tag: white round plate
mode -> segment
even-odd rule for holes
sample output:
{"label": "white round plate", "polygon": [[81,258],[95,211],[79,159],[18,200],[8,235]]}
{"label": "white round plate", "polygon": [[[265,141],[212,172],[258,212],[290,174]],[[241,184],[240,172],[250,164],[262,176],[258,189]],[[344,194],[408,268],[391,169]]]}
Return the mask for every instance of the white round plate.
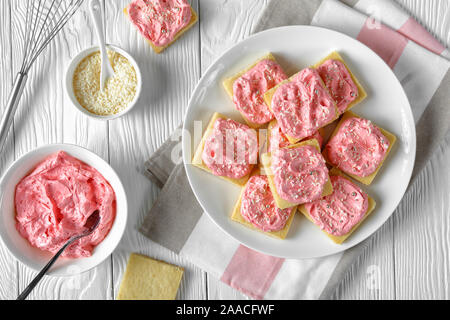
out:
{"label": "white round plate", "polygon": [[119,177],[111,166],[96,154],[84,148],[69,144],[50,144],[38,148],[23,155],[10,166],[3,176],[0,182],[0,237],[13,256],[18,260],[35,271],[40,271],[53,256],[50,252],[43,251],[30,245],[28,241],[20,235],[16,228],[14,197],[16,185],[40,163],[51,155],[59,151],[63,151],[93,167],[109,182],[116,195],[116,216],[111,229],[103,241],[95,247],[91,256],[86,258],[71,259],[65,258],[59,258],[47,274],[54,276],[69,276],[86,272],[103,262],[114,250],[120,242],[126,226],[128,208],[126,192]]}
{"label": "white round plate", "polygon": [[[211,218],[220,228],[246,246],[267,254],[280,257],[297,259],[321,257],[337,253],[358,244],[377,230],[390,217],[402,198],[410,180],[415,159],[416,143],[415,127],[410,105],[401,85],[391,70],[379,56],[360,42],[343,34],[326,29],[308,26],[290,26],[268,30],[252,36],[236,45],[222,55],[205,73],[192,95],[185,119],[183,134],[183,157],[189,181],[198,201]],[[297,213],[286,240],[277,240],[247,228],[231,220],[230,216],[240,191],[238,187],[195,167],[191,163],[191,157],[202,137],[194,131],[194,121],[202,121],[204,131],[213,112],[219,112],[236,120],[243,120],[235,108],[231,100],[224,90],[222,84],[223,79],[233,75],[243,69],[268,52],[272,52],[289,76],[308,66],[312,65],[335,50],[342,55],[355,75],[361,82],[369,97],[351,111],[371,120],[376,124],[396,135],[398,140],[385,163],[371,186],[363,187],[377,202],[376,209],[352,235],[341,245],[335,244],[315,225]]]}

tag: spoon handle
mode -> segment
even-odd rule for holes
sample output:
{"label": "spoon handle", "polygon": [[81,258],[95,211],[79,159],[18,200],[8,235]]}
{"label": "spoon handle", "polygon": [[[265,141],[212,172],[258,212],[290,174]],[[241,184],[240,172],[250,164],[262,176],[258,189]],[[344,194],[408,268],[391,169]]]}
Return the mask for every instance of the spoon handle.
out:
{"label": "spoon handle", "polygon": [[67,247],[77,239],[78,238],[75,238],[70,241],[69,241],[61,248],[45,266],[33,280],[24,290],[18,297],[17,300],[25,300],[27,297],[42,278],[55,262],[60,256]]}
{"label": "spoon handle", "polygon": [[109,60],[107,52],[104,33],[103,18],[103,10],[99,0],[91,0],[89,3],[91,17],[94,23],[94,25],[98,39],[100,49],[101,59],[101,65],[100,86],[102,91],[103,91],[106,80],[108,76],[111,76],[112,70]]}
{"label": "spoon handle", "polygon": [[99,0],[91,0],[89,4],[90,8],[91,16],[94,23],[96,32],[99,42],[101,49],[106,51],[103,25],[102,16],[102,8]]}

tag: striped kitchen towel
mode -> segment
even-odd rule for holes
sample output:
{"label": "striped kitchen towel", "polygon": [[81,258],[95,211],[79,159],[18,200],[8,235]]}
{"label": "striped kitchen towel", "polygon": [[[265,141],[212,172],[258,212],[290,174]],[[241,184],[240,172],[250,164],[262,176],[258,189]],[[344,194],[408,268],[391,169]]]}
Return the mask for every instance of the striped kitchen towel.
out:
{"label": "striped kitchen towel", "polygon": [[[245,247],[217,227],[202,210],[189,186],[183,164],[175,164],[170,160],[173,148],[179,148],[180,129],[145,163],[148,177],[164,188],[141,226],[140,231],[152,240],[181,255],[223,282],[255,299],[329,299],[347,271],[370,242],[370,238],[345,252],[322,258],[301,260],[283,259],[266,255]],[[272,0],[261,17],[255,31],[286,25],[311,24],[336,30],[354,37],[367,45],[380,55],[393,70],[402,84],[410,101],[417,127],[417,157],[413,177],[419,172],[430,158],[433,151],[450,129],[450,71],[449,52],[422,27],[391,0]]]}

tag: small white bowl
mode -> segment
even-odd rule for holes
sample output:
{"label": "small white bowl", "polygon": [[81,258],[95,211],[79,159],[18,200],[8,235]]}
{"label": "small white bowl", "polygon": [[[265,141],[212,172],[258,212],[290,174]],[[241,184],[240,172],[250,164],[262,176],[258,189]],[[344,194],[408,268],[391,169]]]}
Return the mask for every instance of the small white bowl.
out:
{"label": "small white bowl", "polygon": [[74,259],[59,258],[48,274],[55,276],[68,276],[82,273],[95,267],[105,260],[115,249],[119,243],[125,230],[128,210],[126,192],[117,174],[107,162],[92,152],[79,146],[68,144],[53,144],[38,148],[22,156],[11,165],[3,176],[0,182],[0,237],[6,246],[15,258],[32,269],[39,271],[43,268],[53,255],[49,252],[43,251],[30,245],[28,241],[20,235],[16,228],[14,197],[16,185],[40,163],[49,156],[59,151],[64,151],[98,170],[114,189],[116,197],[116,216],[110,232],[102,242],[95,247],[91,257]]}
{"label": "small white bowl", "polygon": [[104,115],[97,115],[88,111],[88,110],[81,106],[76,97],[74,93],[73,86],[73,79],[74,73],[77,67],[82,60],[91,54],[95,52],[100,50],[98,46],[91,47],[82,51],[76,56],[72,60],[69,65],[66,72],[65,81],[65,88],[68,95],[73,105],[80,111],[89,117],[101,120],[110,120],[118,118],[124,115],[130,111],[136,104],[138,100],[142,90],[142,77],[140,69],[136,61],[129,53],[118,47],[113,45],[107,45],[107,49],[117,52],[123,56],[128,59],[133,66],[136,72],[137,80],[136,94],[133,100],[129,104],[122,112],[112,115],[102,116]]}

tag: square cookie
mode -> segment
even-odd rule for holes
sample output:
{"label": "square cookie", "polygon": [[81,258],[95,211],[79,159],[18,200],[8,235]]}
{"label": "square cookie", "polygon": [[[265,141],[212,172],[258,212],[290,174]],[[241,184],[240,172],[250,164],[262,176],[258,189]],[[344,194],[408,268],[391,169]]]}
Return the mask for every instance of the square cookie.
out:
{"label": "square cookie", "polygon": [[141,255],[132,253],[130,256],[121,284],[117,298],[119,300],[174,300],[176,295],[185,269]]}
{"label": "square cookie", "polygon": [[[216,120],[221,119],[229,119],[226,117],[216,112],[212,117],[206,129],[201,141],[198,146],[193,158],[192,163],[195,166],[212,174],[212,172],[203,161],[202,156],[206,141],[213,131]],[[235,184],[241,187],[245,185],[249,178],[251,173],[239,179],[234,179],[224,176],[219,176],[219,177]]]}
{"label": "square cookie", "polygon": [[172,40],[167,44],[163,46],[159,46],[155,45],[152,41],[143,35],[131,19],[129,15],[129,7],[127,6],[123,11],[126,17],[128,17],[130,21],[138,30],[144,38],[149,44],[152,48],[158,54],[162,52],[171,45],[197,22],[198,18],[197,14],[196,13],[193,9],[194,8],[190,7],[191,14],[191,18],[189,22],[185,27],[178,31]]}
{"label": "square cookie", "polygon": [[[317,69],[328,60],[336,60],[342,62],[342,63],[345,67],[350,75],[351,79],[356,86],[358,90],[358,95],[356,99],[349,104],[344,112],[349,110],[366,99],[367,95],[367,93],[359,81],[352,72],[348,65],[342,57],[337,51],[334,51],[314,65],[313,68]],[[332,88],[328,88],[328,89],[333,97],[333,95]]]}
{"label": "square cookie", "polygon": [[[361,191],[368,196],[368,207],[361,220],[350,229],[346,234],[342,235],[334,235],[324,230],[321,231],[328,236],[332,241],[338,244],[342,244],[365,220],[368,216],[372,213],[376,206],[376,202],[362,190]],[[302,214],[304,214],[307,219],[316,225],[318,225],[311,216],[308,210],[305,205],[301,205],[298,209]],[[353,182],[339,170],[335,168],[330,171],[330,176],[339,176],[344,178],[349,181],[353,184]]]}
{"label": "square cookie", "polygon": [[[270,153],[262,154],[262,164],[264,169],[264,173],[268,176],[269,185],[273,195],[278,208],[283,209],[298,206],[298,203],[293,203],[281,198],[276,188],[272,171],[271,169],[272,157]],[[297,144],[286,147],[286,149],[293,149],[304,146],[311,146],[315,147],[320,154],[320,148],[319,144],[315,138],[311,140],[305,141]],[[333,192],[332,184],[329,178],[325,185],[322,193],[322,197],[327,196]]]}
{"label": "square cookie", "polygon": [[[290,215],[283,229],[276,231],[264,231],[256,227],[251,223],[244,218],[241,214],[241,209],[242,199],[247,185],[242,188],[242,190],[238,199],[231,215],[231,220],[239,223],[251,229],[265,234],[272,237],[279,239],[285,239],[288,233],[295,215],[297,207],[291,208]],[[251,176],[259,175],[261,174],[259,169],[255,169]]]}
{"label": "square cookie", "polygon": [[[285,77],[284,71],[281,68],[277,62],[274,56],[270,53],[269,53],[259,59],[250,66],[234,75],[228,78],[223,81],[223,85],[225,90],[233,102],[234,104],[234,90],[233,86],[236,81],[237,80],[250,71],[263,61],[266,60],[270,60],[274,62],[281,72],[283,74],[279,74],[280,77]],[[237,105],[236,106],[237,110],[239,111],[246,122],[250,127],[255,128],[259,128],[271,120],[269,120],[264,123],[257,123],[253,122],[239,109]],[[273,76],[269,79],[273,80]],[[264,105],[266,103],[263,101]],[[273,120],[273,115],[272,118]]]}
{"label": "square cookie", "polygon": [[370,185],[371,184],[381,168],[393,147],[397,139],[395,135],[374,124],[389,141],[389,146],[385,155],[383,159],[380,163],[375,171],[371,174],[365,177],[360,176],[350,173],[336,165],[331,162],[328,156],[328,147],[330,143],[331,139],[333,139],[336,135],[342,131],[342,125],[347,119],[354,118],[362,118],[351,111],[347,111],[342,117],[333,133],[330,138],[327,145],[324,149],[323,155],[326,161],[332,166],[336,167],[354,179],[366,185]]}
{"label": "square cookie", "polygon": [[[264,94],[264,99],[270,110],[273,112],[273,108],[272,104],[273,98],[278,89],[289,82],[293,82],[293,80],[303,72],[306,70],[304,69],[299,72],[295,74],[288,79],[280,83],[276,86],[269,90]],[[332,114],[334,116],[328,121],[316,129],[318,130],[332,123],[339,118],[339,113],[336,105],[334,100],[331,96],[322,79],[318,76],[320,84],[327,96],[330,101],[334,106]],[[285,134],[286,138],[288,139],[291,144],[294,144],[306,138],[306,137],[299,139],[288,134]]]}

